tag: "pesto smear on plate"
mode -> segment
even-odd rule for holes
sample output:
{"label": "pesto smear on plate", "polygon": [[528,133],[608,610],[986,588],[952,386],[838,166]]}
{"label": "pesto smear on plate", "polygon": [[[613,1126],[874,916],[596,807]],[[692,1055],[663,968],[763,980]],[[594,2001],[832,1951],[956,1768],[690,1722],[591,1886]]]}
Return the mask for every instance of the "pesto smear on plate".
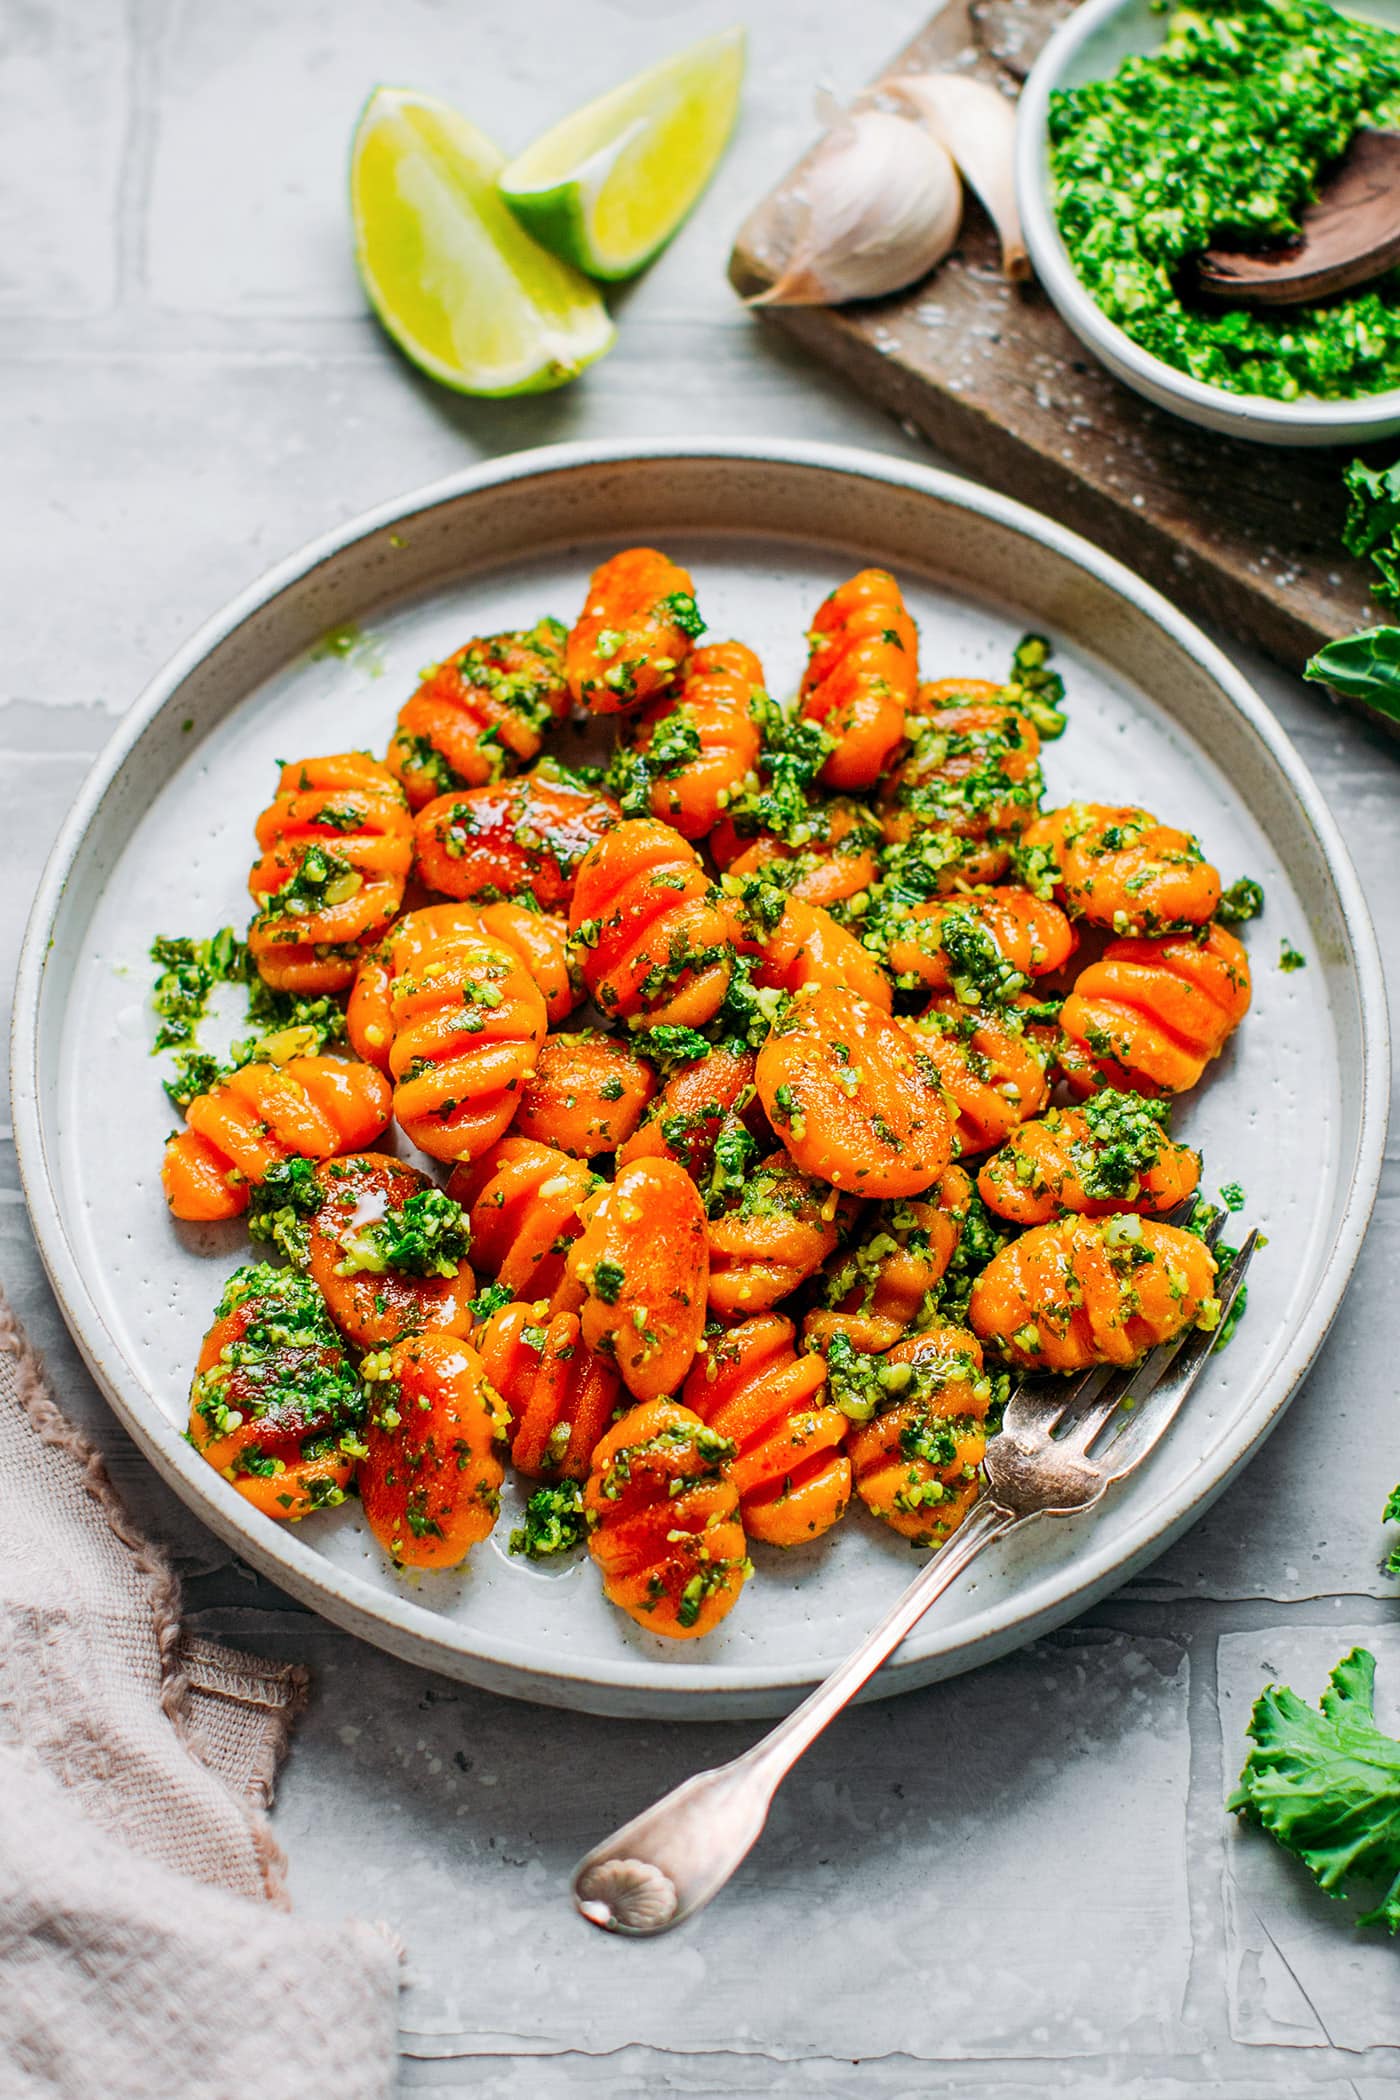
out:
{"label": "pesto smear on plate", "polygon": [[1357,291],[1311,305],[1274,311],[1215,305],[1182,294],[1183,262],[1215,241],[1249,243],[1296,232],[1297,214],[1314,194],[1317,172],[1344,152],[1358,127],[1400,128],[1400,37],[1338,13],[1321,0],[1201,0],[1171,13],[1161,49],[1126,60],[1110,79],[1055,94],[1049,116],[1052,170],[1060,229],[1076,271],[1102,311],[1144,349],[1199,380],[1245,394],[1345,398],[1400,386],[1400,269]]}

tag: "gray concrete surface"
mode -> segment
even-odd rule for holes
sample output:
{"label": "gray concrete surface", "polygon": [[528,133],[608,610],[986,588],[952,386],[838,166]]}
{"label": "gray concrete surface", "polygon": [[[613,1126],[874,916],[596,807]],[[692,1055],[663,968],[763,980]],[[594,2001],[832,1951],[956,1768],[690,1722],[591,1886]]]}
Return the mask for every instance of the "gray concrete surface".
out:
{"label": "gray concrete surface", "polygon": [[[1311,1694],[1351,1639],[1378,1650],[1385,1713],[1400,1728],[1400,1585],[1382,1576],[1381,1503],[1400,1470],[1395,1160],[1356,1281],[1321,1360],[1280,1432],[1229,1495],[1147,1575],[1061,1636],[981,1674],[851,1715],[802,1768],[729,1899],[688,1935],[649,1948],[614,1945],[576,1925],[559,1898],[562,1872],[587,1841],[663,1785],[746,1742],[747,1729],[615,1724],[513,1706],[413,1671],[354,1643],[252,1577],[152,1478],[83,1374],[40,1272],[7,1143],[0,1169],[0,1275],[140,1518],[174,1544],[198,1625],[312,1664],[317,1688],[276,1807],[297,1901],[309,1915],[357,1910],[390,1921],[409,1941],[402,2085],[544,2100],[556,2095],[1128,2094],[1381,2100],[1400,2070],[1398,1955],[1320,1897],[1293,1864],[1222,1815],[1251,1697],[1276,1672]],[[381,78],[444,92],[515,147],[571,102],[730,16],[729,0],[542,0],[514,9],[462,0],[10,0],[0,50],[0,478],[5,506],[0,687],[0,980],[8,987],[35,874],[82,771],[143,680],[204,615],[280,553],[376,500],[495,452],[567,437],[689,432],[803,434],[923,455],[917,442],[765,335],[731,300],[722,265],[732,228],[807,136],[813,83],[856,84],[910,31],[906,0],[754,0],[751,84],[741,134],[699,216],[644,281],[621,297],[618,350],[573,390],[520,404],[470,404],[433,389],[404,367],[363,312],[346,245],[342,161],[358,101]],[[1393,979],[1400,962],[1395,748],[1289,679],[1251,667],[1334,807],[1375,902]]]}

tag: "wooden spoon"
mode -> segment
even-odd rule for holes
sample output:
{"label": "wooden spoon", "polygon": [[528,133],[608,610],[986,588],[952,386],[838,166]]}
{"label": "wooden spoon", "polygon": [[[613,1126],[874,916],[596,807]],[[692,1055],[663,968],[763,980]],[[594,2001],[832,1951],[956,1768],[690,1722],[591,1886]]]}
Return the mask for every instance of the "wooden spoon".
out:
{"label": "wooden spoon", "polygon": [[1372,280],[1400,262],[1400,132],[1361,130],[1300,218],[1300,236],[1249,251],[1211,247],[1195,260],[1196,287],[1202,294],[1236,303],[1285,306],[1310,302]]}

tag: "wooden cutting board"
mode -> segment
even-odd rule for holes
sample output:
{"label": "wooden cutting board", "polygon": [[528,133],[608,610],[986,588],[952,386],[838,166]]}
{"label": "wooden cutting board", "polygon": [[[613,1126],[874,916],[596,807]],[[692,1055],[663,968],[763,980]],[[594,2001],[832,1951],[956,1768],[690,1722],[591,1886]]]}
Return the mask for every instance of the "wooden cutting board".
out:
{"label": "wooden cutting board", "polygon": [[[995,487],[1049,514],[1123,560],[1182,608],[1257,646],[1295,672],[1325,642],[1384,618],[1370,594],[1368,569],[1340,549],[1346,501],[1340,473],[1350,451],[1283,449],[1225,439],[1165,415],[1117,383],[1072,336],[1036,285],[1010,286],[1002,276],[992,227],[970,192],[959,248],[929,279],[891,298],[844,308],[759,308],[761,315],[851,378],[862,392],[926,435],[944,455]],[[951,0],[884,71],[970,69],[1007,87],[1023,77],[1050,28],[1068,11],[1063,0]],[[730,280],[747,297],[773,282],[792,242],[792,204],[783,202],[784,183],[749,216],[730,258]]]}

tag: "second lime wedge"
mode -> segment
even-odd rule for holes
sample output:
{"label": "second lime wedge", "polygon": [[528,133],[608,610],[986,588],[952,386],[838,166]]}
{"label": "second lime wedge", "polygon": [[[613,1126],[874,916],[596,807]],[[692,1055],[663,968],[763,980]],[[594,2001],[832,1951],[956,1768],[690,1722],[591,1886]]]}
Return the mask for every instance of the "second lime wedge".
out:
{"label": "second lime wedge", "polygon": [[524,226],[544,245],[591,276],[608,281],[630,277],[642,268],[674,234],[710,178],[734,126],[744,68],[744,31],[736,27],[704,40],[640,74],[563,120],[510,164],[500,178],[501,193]]}
{"label": "second lime wedge", "polygon": [[496,185],[505,158],[488,138],[445,102],[407,90],[380,87],[372,95],[359,120],[352,147],[351,193],[357,263],[369,297],[389,333],[418,367],[460,392],[498,396],[537,391],[561,385],[610,348],[616,332],[597,292],[585,278],[535,242],[502,201]]}

